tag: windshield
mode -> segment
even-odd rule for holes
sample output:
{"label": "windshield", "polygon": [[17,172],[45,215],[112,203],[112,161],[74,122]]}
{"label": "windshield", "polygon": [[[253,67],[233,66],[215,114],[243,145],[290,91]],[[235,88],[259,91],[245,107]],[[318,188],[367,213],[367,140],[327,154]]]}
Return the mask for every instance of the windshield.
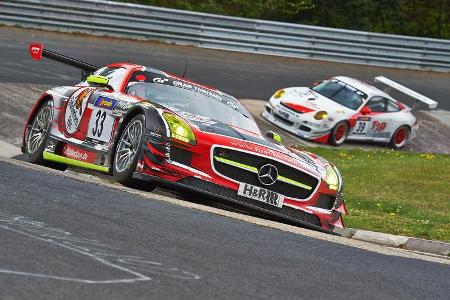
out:
{"label": "windshield", "polygon": [[335,79],[331,80],[324,81],[311,89],[333,101],[353,110],[357,110],[362,104],[367,97],[366,94],[338,80]]}
{"label": "windshield", "polygon": [[255,133],[260,133],[259,129],[251,116],[245,107],[240,102],[233,98],[224,96],[219,98],[216,94],[212,97],[189,90],[164,84],[141,82],[135,82],[128,84],[127,93],[133,95],[152,101],[177,112],[178,111],[186,112],[197,116],[210,118],[210,119],[236,127]]}

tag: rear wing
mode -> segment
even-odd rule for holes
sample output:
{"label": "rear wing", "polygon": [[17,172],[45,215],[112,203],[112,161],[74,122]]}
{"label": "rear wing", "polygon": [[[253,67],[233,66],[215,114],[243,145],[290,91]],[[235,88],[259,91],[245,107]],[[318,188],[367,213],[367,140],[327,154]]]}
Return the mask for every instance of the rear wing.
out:
{"label": "rear wing", "polygon": [[31,43],[29,46],[29,52],[31,56],[34,60],[40,60],[44,57],[66,64],[80,69],[86,73],[89,74],[99,69],[99,67],[79,60],[48,50],[43,48],[43,45],[39,43]]}
{"label": "rear wing", "polygon": [[410,89],[398,83],[383,76],[379,76],[374,78],[375,82],[380,82],[400,92],[426,104],[429,108],[430,109],[436,109],[438,104],[439,103],[435,101]]}

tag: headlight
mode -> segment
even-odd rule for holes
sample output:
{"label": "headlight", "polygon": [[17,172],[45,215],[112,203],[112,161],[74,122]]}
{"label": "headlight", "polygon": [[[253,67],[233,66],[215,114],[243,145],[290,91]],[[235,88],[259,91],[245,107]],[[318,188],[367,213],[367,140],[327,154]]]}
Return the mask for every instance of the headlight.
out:
{"label": "headlight", "polygon": [[196,145],[196,138],[190,126],[183,120],[179,117],[173,114],[164,112],[162,115],[168,124],[171,133],[171,137],[173,138],[192,145]]}
{"label": "headlight", "polygon": [[320,111],[318,112],[314,115],[314,118],[317,120],[327,119],[328,117],[328,113],[325,111]]}
{"label": "headlight", "polygon": [[327,165],[326,170],[326,176],[325,181],[328,185],[328,187],[332,190],[336,190],[336,192],[339,188],[339,177],[336,171],[331,165]]}
{"label": "headlight", "polygon": [[273,96],[276,100],[277,99],[281,97],[285,94],[285,92],[282,88],[281,90],[279,90],[276,92],[275,93]]}

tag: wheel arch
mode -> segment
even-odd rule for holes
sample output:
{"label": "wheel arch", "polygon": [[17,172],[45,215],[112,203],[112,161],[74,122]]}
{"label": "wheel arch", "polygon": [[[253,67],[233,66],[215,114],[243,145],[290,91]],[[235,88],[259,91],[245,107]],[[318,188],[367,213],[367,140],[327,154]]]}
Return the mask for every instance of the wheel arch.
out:
{"label": "wheel arch", "polygon": [[333,135],[335,130],[339,124],[344,123],[347,125],[347,135],[345,138],[344,142],[345,142],[352,129],[350,121],[347,119],[343,118],[343,119],[336,121],[334,125],[331,127],[330,132],[328,137],[327,142],[333,145],[335,144],[333,142],[332,144]]}
{"label": "wheel arch", "polygon": [[[123,117],[122,121],[114,135],[114,142],[112,146],[109,158],[110,165],[112,166],[113,161],[117,146],[119,138],[126,126],[136,115],[143,114],[145,119],[144,130],[144,135],[147,130],[162,124],[164,124],[159,114],[154,106],[145,106],[138,104],[128,110]],[[158,124],[156,120],[160,120],[160,123]],[[112,168],[109,169],[112,170]]]}
{"label": "wheel arch", "polygon": [[391,140],[394,136],[398,129],[402,127],[407,127],[409,131],[410,135],[412,131],[412,126],[411,126],[408,124],[402,124],[398,126],[392,133],[389,140]]}
{"label": "wheel arch", "polygon": [[50,100],[52,101],[54,100],[53,96],[47,93],[43,93],[40,97],[35,103],[32,108],[27,118],[22,131],[22,152],[24,152],[25,138],[26,132],[29,125],[31,121],[32,121],[39,110],[46,102]]}

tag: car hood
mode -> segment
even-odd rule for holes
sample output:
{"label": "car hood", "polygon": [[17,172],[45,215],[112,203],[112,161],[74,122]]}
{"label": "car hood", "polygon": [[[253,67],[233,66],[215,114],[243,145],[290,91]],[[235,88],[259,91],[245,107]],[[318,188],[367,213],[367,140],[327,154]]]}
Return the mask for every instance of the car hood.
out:
{"label": "car hood", "polygon": [[210,118],[200,116],[180,111],[174,112],[193,126],[198,131],[211,137],[212,143],[217,143],[221,145],[259,154],[263,156],[267,156],[304,170],[320,178],[324,176],[326,160],[321,163],[313,159],[306,153],[295,151],[271,140],[266,138],[260,134],[253,133],[227,124],[216,121]]}
{"label": "car hood", "polygon": [[344,106],[337,103],[318,93],[307,87],[294,87],[285,89],[285,95],[279,99],[280,102],[289,103],[293,103],[304,107],[313,111],[326,111],[331,114],[338,113],[352,114],[354,111]]}

